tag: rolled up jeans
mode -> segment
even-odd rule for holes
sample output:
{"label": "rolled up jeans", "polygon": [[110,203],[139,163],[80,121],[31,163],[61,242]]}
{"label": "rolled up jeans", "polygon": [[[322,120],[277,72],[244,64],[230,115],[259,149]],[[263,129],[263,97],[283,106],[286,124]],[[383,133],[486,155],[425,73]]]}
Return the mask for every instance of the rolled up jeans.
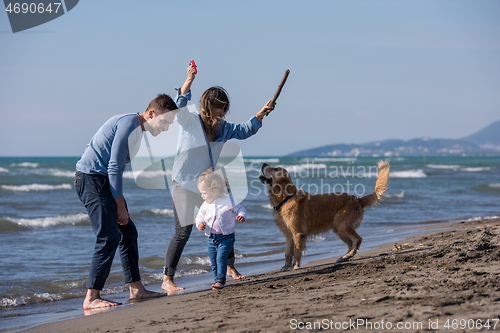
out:
{"label": "rolled up jeans", "polygon": [[76,172],[74,183],[76,192],[87,210],[93,231],[96,236],[96,240],[94,254],[91,264],[86,286],[89,289],[102,290],[110,271],[115,252],[119,247],[119,251],[125,283],[140,281],[138,245],[137,241],[138,235],[136,227],[130,217],[127,225],[118,225],[116,204],[112,196],[109,184],[109,180],[107,176],[98,174],[88,174]]}

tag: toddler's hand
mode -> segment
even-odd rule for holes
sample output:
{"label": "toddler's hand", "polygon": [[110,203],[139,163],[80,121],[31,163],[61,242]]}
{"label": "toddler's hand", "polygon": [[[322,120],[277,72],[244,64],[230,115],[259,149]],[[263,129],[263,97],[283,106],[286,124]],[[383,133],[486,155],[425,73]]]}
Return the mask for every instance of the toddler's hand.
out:
{"label": "toddler's hand", "polygon": [[243,222],[241,223],[245,222],[245,218],[242,216],[237,216],[236,219],[238,221]]}
{"label": "toddler's hand", "polygon": [[204,222],[201,223],[196,227],[200,230],[198,231],[203,231],[205,229],[206,225],[206,223],[202,223]]}

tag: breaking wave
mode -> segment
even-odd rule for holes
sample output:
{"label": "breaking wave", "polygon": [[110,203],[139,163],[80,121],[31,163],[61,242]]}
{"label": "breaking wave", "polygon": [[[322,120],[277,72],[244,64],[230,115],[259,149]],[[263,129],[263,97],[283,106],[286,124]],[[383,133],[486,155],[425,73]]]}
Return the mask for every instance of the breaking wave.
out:
{"label": "breaking wave", "polygon": [[427,165],[428,168],[441,169],[449,169],[456,170],[460,168],[462,166],[458,165],[436,165],[431,164]]}
{"label": "breaking wave", "polygon": [[398,171],[394,171],[390,172],[390,177],[397,178],[423,178],[427,177],[427,176],[422,169],[418,169],[416,170]]}
{"label": "breaking wave", "polygon": [[2,219],[20,226],[29,227],[40,228],[44,228],[53,227],[59,225],[73,225],[84,222],[88,221],[88,215],[83,213],[78,213],[69,215],[50,217],[45,217],[29,219],[22,218],[18,219],[6,217],[3,217]]}
{"label": "breaking wave", "polygon": [[174,215],[174,213],[172,209],[150,209],[152,210],[148,210],[154,214],[159,215],[175,216]]}
{"label": "breaking wave", "polygon": [[406,192],[402,191],[399,193],[390,193],[386,194],[386,198],[403,198],[405,193]]}
{"label": "breaking wave", "polygon": [[470,172],[478,172],[491,170],[491,167],[466,167],[468,168],[464,168],[460,169],[463,171]]}
{"label": "breaking wave", "polygon": [[39,163],[23,162],[21,163],[14,163],[10,165],[13,167],[22,167],[37,168],[39,165]]}
{"label": "breaking wave", "polygon": [[[154,178],[161,177],[162,180],[165,175],[170,176],[171,174],[171,170],[166,170],[166,173],[162,170],[158,170],[154,171],[144,171],[137,174],[137,176],[139,176],[142,178],[146,178],[150,179]],[[123,178],[130,179],[135,179],[134,172],[132,171],[127,171],[123,173]]]}
{"label": "breaking wave", "polygon": [[43,184],[38,184],[34,183],[36,184],[24,185],[1,185],[1,189],[20,192],[22,192],[43,191],[62,190],[70,190],[73,188],[72,185],[68,184],[53,185]]}
{"label": "breaking wave", "polygon": [[279,158],[264,158],[260,159],[245,159],[243,160],[247,163],[279,163]]}

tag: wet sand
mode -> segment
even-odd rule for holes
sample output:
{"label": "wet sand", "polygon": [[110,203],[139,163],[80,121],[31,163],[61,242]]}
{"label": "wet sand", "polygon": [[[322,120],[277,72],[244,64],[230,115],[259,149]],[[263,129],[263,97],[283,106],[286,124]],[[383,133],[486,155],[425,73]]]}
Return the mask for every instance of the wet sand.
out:
{"label": "wet sand", "polygon": [[350,262],[335,264],[337,257],[310,264],[298,270],[254,275],[239,281],[229,281],[225,289],[218,291],[202,291],[137,302],[131,306],[79,318],[38,326],[25,332],[253,332],[289,332],[298,329],[312,331],[346,331],[350,330],[407,332],[471,332],[500,330],[500,258],[500,219],[483,220],[440,224],[431,228],[443,230],[413,236],[398,244],[386,244],[376,249],[360,253]]}

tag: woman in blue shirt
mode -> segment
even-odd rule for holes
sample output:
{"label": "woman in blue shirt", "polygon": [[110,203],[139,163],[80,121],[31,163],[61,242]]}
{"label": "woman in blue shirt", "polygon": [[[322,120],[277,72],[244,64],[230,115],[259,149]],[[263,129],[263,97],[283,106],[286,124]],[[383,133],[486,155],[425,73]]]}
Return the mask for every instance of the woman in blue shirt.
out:
{"label": "woman in blue shirt", "polygon": [[[169,244],[165,257],[164,276],[161,288],[169,292],[174,292],[184,289],[175,284],[173,278],[184,247],[190,236],[193,227],[195,206],[200,207],[203,202],[197,187],[198,179],[201,174],[215,165],[225,142],[231,139],[244,140],[255,134],[262,125],[262,120],[271,110],[267,103],[257,114],[246,122],[238,124],[229,123],[224,120],[230,105],[227,92],[221,87],[212,87],[204,92],[200,100],[200,110],[196,112],[184,108],[177,115],[177,119],[181,127],[178,143],[177,152],[172,171],[173,185],[172,191],[175,226],[175,233]],[[188,68],[188,77],[183,86],[179,89],[176,99],[176,103],[181,109],[191,98],[190,87],[195,77],[194,68],[191,64]],[[228,274],[236,279],[245,277],[238,273],[234,267],[234,248],[228,259]]]}

